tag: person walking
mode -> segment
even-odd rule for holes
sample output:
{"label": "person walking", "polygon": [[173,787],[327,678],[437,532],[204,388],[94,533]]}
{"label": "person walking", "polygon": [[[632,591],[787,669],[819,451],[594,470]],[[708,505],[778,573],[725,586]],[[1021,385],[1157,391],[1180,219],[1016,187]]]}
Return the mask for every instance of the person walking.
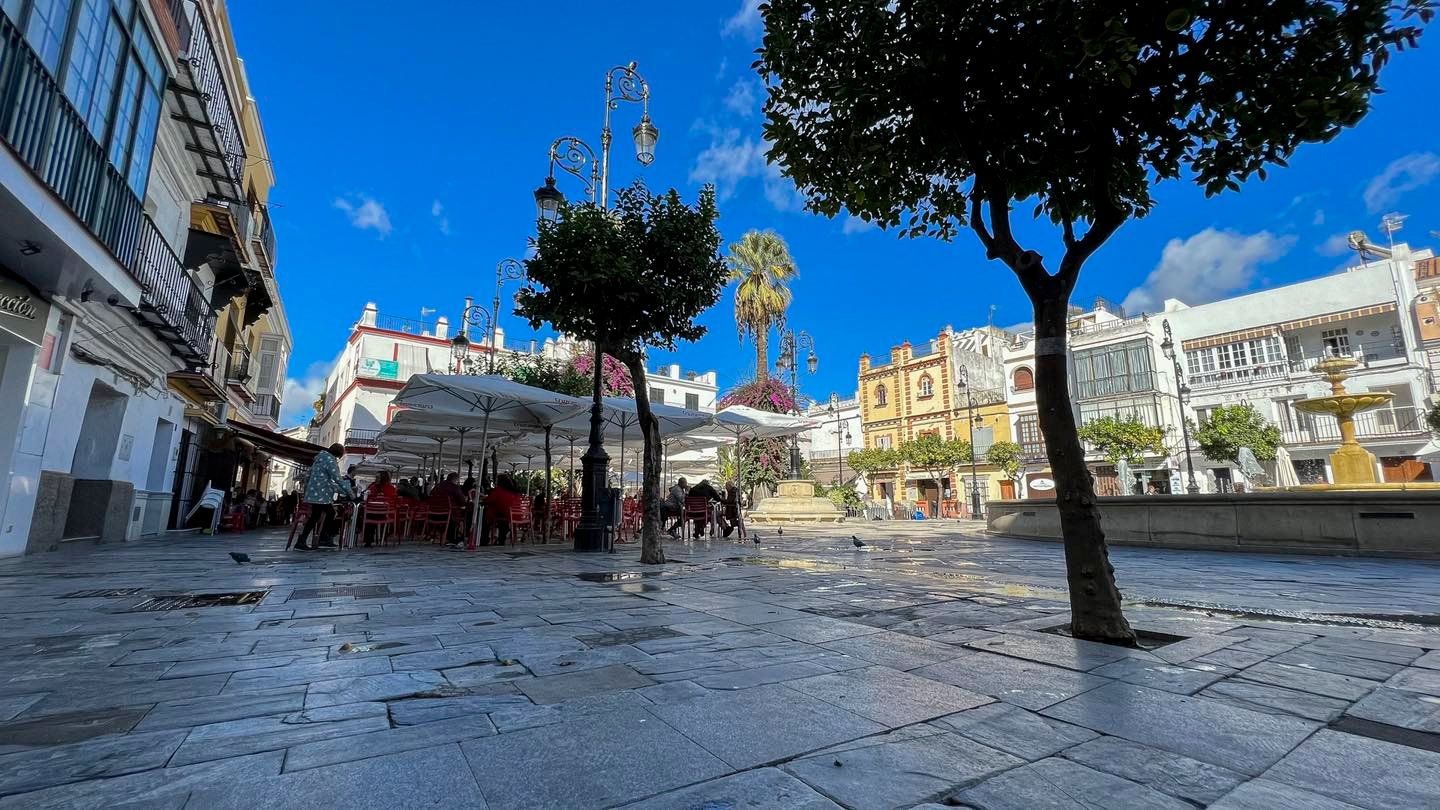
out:
{"label": "person walking", "polygon": [[[318,453],[312,463],[304,494],[304,502],[310,506],[309,517],[294,546],[295,550],[306,551],[316,548],[335,548],[334,538],[339,525],[335,518],[335,500],[338,495],[352,495],[349,483],[340,473],[337,460],[345,454],[343,445],[336,443]],[[314,547],[306,544],[313,531],[317,538]]]}

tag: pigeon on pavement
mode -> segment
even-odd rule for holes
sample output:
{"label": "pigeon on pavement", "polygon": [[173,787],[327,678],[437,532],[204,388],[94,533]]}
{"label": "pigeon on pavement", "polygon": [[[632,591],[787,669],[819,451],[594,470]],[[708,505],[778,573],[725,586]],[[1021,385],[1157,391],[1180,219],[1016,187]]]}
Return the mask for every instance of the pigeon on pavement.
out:
{"label": "pigeon on pavement", "polygon": [[779,536],[783,536],[783,527],[777,527],[777,535]]}
{"label": "pigeon on pavement", "polygon": [[753,542],[757,545],[761,544],[761,540],[759,534],[755,533]]}
{"label": "pigeon on pavement", "polygon": [[250,563],[250,557],[246,554],[238,552],[230,552],[229,554],[230,558],[238,564]]}
{"label": "pigeon on pavement", "polygon": [[861,548],[866,547],[867,544],[860,540],[857,536],[852,535],[851,539],[852,543],[855,548]]}

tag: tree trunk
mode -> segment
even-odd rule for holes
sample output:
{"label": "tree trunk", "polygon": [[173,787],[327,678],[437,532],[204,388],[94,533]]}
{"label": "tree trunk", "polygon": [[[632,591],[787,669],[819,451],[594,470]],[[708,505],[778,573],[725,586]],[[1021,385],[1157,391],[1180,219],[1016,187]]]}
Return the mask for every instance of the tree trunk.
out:
{"label": "tree trunk", "polygon": [[757,362],[756,380],[764,380],[768,378],[768,336],[769,326],[767,325],[762,328],[755,330],[754,336],[756,348]]}
{"label": "tree trunk", "polygon": [[642,519],[641,530],[642,547],[640,560],[644,564],[664,564],[666,560],[661,538],[661,518],[660,513],[661,491],[662,441],[659,432],[659,424],[651,410],[646,383],[646,375],[643,358],[638,351],[625,353],[623,358],[632,376],[638,421],[643,440],[643,468],[641,498]]}
{"label": "tree trunk", "polygon": [[1133,644],[1136,636],[1122,613],[1121,598],[1109,559],[1099,510],[1096,504],[1093,481],[1086,464],[1069,395],[1066,341],[1068,325],[1068,295],[1053,289],[1043,296],[1031,296],[1035,319],[1035,377],[1039,424],[1053,475],[1063,537],[1071,608],[1071,633],[1078,638]]}

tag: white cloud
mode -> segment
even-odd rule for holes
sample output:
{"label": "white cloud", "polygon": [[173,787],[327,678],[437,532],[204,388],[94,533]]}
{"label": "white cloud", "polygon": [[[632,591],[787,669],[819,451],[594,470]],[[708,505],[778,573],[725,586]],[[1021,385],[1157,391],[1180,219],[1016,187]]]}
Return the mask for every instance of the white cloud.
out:
{"label": "white cloud", "polygon": [[1295,241],[1293,236],[1277,236],[1268,231],[1248,235],[1208,228],[1186,239],[1172,239],[1163,250],[1161,259],[1142,285],[1129,293],[1123,305],[1126,310],[1137,313],[1160,311],[1166,299],[1178,298],[1191,306],[1214,301],[1249,287],[1259,265],[1278,259],[1292,247]]}
{"label": "white cloud", "polygon": [[1406,193],[1421,188],[1440,176],[1440,157],[1432,152],[1406,154],[1392,162],[1366,186],[1362,196],[1369,213],[1380,213],[1391,207]]}
{"label": "white cloud", "polygon": [[1326,217],[1324,209],[1317,209],[1314,214],[1312,221],[1312,225],[1317,226],[1324,225]]}
{"label": "white cloud", "polygon": [[1348,253],[1350,249],[1348,242],[1347,234],[1343,233],[1336,233],[1327,238],[1322,244],[1316,247],[1316,252],[1325,256],[1339,256]]}
{"label": "white cloud", "polygon": [[842,224],[842,233],[847,235],[864,232],[878,228],[876,224],[847,213],[846,217]]}
{"label": "white cloud", "polygon": [[438,228],[442,234],[447,235],[451,234],[450,222],[448,218],[445,214],[444,206],[438,199],[432,202],[431,213],[436,220]]}
{"label": "white cloud", "polygon": [[724,99],[723,104],[725,108],[742,117],[749,117],[756,112],[757,95],[754,81],[743,78],[736,81]]}
{"label": "white cloud", "polygon": [[286,428],[306,424],[314,414],[313,403],[324,391],[326,379],[335,361],[317,362],[311,364],[301,378],[289,377],[285,381],[282,393],[282,407],[280,417],[280,425]]}
{"label": "white cloud", "polygon": [[711,145],[699,153],[689,175],[691,182],[715,184],[718,198],[723,201],[733,196],[740,186],[753,177],[760,179],[765,197],[777,211],[798,211],[804,208],[805,198],[795,187],[792,181],[782,175],[779,165],[766,162],[769,145],[741,134],[740,129],[701,124],[696,126],[711,133]]}
{"label": "white cloud", "polygon": [[353,226],[360,229],[373,229],[383,236],[388,235],[392,229],[391,222],[383,205],[367,195],[357,195],[354,200],[339,197],[333,202],[336,208],[345,212]]}
{"label": "white cloud", "polygon": [[722,27],[721,32],[723,36],[742,36],[749,37],[759,35],[763,30],[763,19],[759,9],[761,0],[740,0],[740,5],[736,12],[726,20]]}

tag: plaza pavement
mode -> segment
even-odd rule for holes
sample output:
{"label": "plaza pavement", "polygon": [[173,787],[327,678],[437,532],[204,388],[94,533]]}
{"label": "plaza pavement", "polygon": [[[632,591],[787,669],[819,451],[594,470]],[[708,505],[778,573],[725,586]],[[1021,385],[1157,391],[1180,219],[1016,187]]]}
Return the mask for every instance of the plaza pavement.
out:
{"label": "plaza pavement", "polygon": [[[761,544],[670,543],[671,565],[639,567],[633,545],[613,555],[577,555],[559,546],[452,552],[431,547],[286,554],[279,532],[152,541],[0,562],[0,810],[15,808],[707,808],[914,808],[1415,808],[1440,806],[1440,629],[1427,625],[1440,610],[1440,564],[1403,561],[1114,549],[1114,563],[1137,628],[1182,639],[1145,651],[1080,642],[1042,631],[1066,622],[1060,546],[979,538],[970,527],[885,523],[761,534]],[[252,604],[177,608],[157,595],[263,591]],[[248,552],[251,564],[232,563],[227,551]],[[859,552],[849,545],[852,530],[869,544]]]}

